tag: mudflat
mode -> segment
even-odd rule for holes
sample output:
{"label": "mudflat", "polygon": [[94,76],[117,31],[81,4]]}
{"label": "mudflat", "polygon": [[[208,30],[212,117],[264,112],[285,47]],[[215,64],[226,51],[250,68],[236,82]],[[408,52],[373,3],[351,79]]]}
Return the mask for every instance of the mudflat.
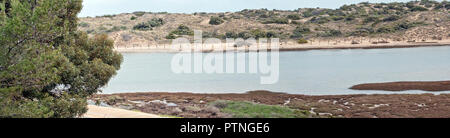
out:
{"label": "mudflat", "polygon": [[377,83],[372,83],[355,85],[349,89],[358,90],[373,90],[394,91],[398,91],[417,90],[430,91],[434,92],[443,91],[450,91],[450,81],[419,81],[415,82],[397,82]]}
{"label": "mudflat", "polygon": [[[204,94],[182,93],[155,93],[151,92],[145,93],[128,93],[108,95],[107,94],[95,95],[92,99],[109,102],[113,106],[128,106],[133,109],[152,114],[165,115],[190,118],[227,118],[232,117],[211,106],[212,102],[220,100],[235,101],[243,101],[261,104],[288,107],[292,109],[308,111],[316,115],[313,117],[331,117],[354,118],[450,118],[450,94],[442,94],[438,95],[432,94],[390,94],[368,95],[337,95],[319,96],[297,95],[280,93],[276,93],[265,91],[254,91],[243,94]],[[169,106],[166,104],[155,103],[154,101],[164,101],[176,104],[176,106]]]}

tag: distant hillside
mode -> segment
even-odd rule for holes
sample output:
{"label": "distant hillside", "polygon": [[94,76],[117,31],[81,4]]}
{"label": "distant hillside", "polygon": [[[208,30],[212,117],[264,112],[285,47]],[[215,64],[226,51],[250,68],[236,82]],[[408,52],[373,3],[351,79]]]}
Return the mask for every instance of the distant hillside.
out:
{"label": "distant hillside", "polygon": [[289,11],[260,9],[254,10],[243,10],[239,12],[182,14],[141,12],[127,13],[116,15],[107,15],[99,17],[93,17],[81,18],[79,22],[79,30],[85,31],[92,35],[95,34],[107,33],[116,41],[116,45],[128,45],[132,44],[143,45],[153,45],[159,43],[169,43],[171,39],[179,37],[184,37],[192,39],[193,30],[203,30],[203,37],[215,37],[220,39],[241,37],[242,38],[264,38],[277,37],[283,40],[318,39],[355,38],[361,37],[389,38],[395,41],[403,41],[423,39],[432,39],[436,40],[449,38],[450,28],[450,2],[445,1],[441,2],[423,0],[404,3],[362,3],[349,5],[345,5],[337,9],[305,8]]}

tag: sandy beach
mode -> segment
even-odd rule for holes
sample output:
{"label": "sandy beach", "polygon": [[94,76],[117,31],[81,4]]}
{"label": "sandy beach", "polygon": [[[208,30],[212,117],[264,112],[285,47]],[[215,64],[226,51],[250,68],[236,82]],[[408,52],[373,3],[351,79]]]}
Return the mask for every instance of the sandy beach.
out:
{"label": "sandy beach", "polygon": [[[297,44],[293,42],[281,42],[278,51],[298,51],[313,50],[336,49],[374,49],[397,48],[425,47],[430,46],[450,46],[450,39],[445,40],[438,40],[419,42],[411,42],[397,41],[386,43],[380,43],[374,42],[364,41],[359,44],[352,44],[352,42],[340,42],[338,43],[334,41],[324,41],[312,43],[304,44]],[[207,46],[205,45],[200,48],[192,47],[177,46],[173,46],[169,44],[165,44],[148,46],[120,46],[115,48],[116,51],[123,53],[131,53],[166,52],[178,52],[182,51],[205,52],[211,52],[234,51],[253,51],[270,50],[272,47],[262,46],[258,44],[250,46],[235,47],[231,44],[221,43],[223,44],[209,45]]]}
{"label": "sandy beach", "polygon": [[160,116],[147,113],[140,112],[127,110],[116,108],[108,107],[104,107],[92,105],[88,105],[88,112],[82,117],[87,118],[161,118]]}

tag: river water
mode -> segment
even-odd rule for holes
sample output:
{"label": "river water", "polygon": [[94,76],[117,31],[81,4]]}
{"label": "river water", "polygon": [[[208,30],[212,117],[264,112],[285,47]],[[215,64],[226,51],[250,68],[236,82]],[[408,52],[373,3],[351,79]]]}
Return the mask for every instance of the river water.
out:
{"label": "river water", "polygon": [[[124,62],[121,69],[118,73],[102,91],[107,94],[116,93],[139,92],[182,92],[205,93],[242,93],[253,90],[265,90],[295,94],[318,95],[365,94],[375,94],[394,93],[383,91],[358,91],[347,89],[352,86],[363,83],[370,83],[400,81],[431,81],[450,80],[450,46],[437,47],[402,48],[394,49],[371,49],[325,50],[295,51],[279,53],[279,81],[274,84],[260,84],[260,77],[268,75],[247,73],[241,74],[210,74],[206,73],[192,74],[178,74],[173,72],[171,68],[171,63],[172,59],[176,53],[124,53]],[[423,91],[406,91],[396,93],[426,93]],[[206,53],[203,55],[210,54],[218,54],[222,55],[222,53]],[[247,62],[249,53],[245,53]]]}

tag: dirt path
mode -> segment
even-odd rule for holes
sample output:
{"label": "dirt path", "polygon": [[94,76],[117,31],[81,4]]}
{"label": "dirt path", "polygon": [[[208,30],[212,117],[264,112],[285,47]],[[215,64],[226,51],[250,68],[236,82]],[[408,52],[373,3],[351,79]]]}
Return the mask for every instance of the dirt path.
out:
{"label": "dirt path", "polygon": [[83,116],[86,118],[163,118],[161,116],[146,113],[133,111],[115,108],[107,107],[93,106],[95,105],[88,105],[88,112]]}

